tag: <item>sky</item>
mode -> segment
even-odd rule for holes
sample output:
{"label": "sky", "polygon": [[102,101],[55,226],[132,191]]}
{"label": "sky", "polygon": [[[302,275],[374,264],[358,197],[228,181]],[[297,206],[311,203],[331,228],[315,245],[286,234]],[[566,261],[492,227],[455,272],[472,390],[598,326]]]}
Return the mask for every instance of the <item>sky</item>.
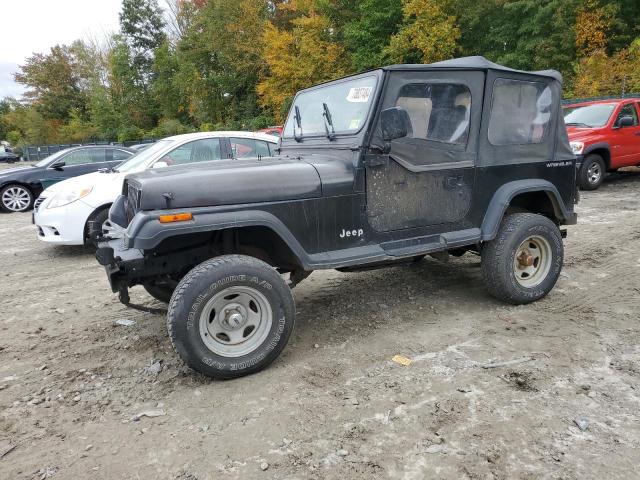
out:
{"label": "sky", "polygon": [[0,0],[0,75],[0,99],[6,96],[20,97],[24,90],[22,86],[14,82],[12,74],[18,70],[18,66],[34,53],[46,53],[57,44],[69,44],[75,40],[93,38],[100,40],[118,29],[118,17],[121,7],[121,0]]}

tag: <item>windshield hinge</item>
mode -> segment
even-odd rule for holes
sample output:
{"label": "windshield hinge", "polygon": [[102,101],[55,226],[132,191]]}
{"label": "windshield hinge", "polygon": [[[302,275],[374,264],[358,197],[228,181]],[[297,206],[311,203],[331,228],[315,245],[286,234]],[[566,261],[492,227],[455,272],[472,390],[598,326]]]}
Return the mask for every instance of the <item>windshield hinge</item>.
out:
{"label": "windshield hinge", "polygon": [[386,166],[388,163],[388,156],[384,155],[373,154],[365,155],[364,163],[365,167],[371,167]]}

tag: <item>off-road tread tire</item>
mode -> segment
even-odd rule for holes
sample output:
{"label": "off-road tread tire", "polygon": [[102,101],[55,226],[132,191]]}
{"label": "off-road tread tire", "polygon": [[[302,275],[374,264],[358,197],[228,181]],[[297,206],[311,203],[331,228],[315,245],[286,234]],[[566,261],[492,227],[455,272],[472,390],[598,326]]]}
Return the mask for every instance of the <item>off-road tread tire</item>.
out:
{"label": "off-road tread tire", "polygon": [[[495,239],[485,244],[482,250],[481,263],[483,279],[488,292],[494,297],[505,302],[518,305],[534,302],[546,296],[553,288],[560,274],[563,263],[564,249],[560,229],[549,219],[541,215],[529,213],[516,213],[504,217]],[[524,287],[517,282],[513,270],[513,261],[516,250],[525,239],[532,235],[539,235],[547,239],[552,251],[552,263],[548,274],[544,281],[535,287],[529,288]]]}
{"label": "off-road tread tire", "polygon": [[[606,176],[606,165],[603,158],[597,154],[588,154],[584,159],[581,166],[578,178],[580,188],[587,191],[594,190],[598,189],[602,184]],[[588,164],[595,162],[599,162],[602,174],[598,183],[594,184],[590,184],[587,178]]]}
{"label": "off-road tread tire", "polygon": [[[266,263],[253,257],[241,255],[224,255],[206,261],[195,267],[182,278],[175,290],[169,304],[167,316],[167,328],[173,347],[187,365],[197,371],[207,376],[220,379],[230,379],[255,373],[265,368],[277,358],[285,347],[294,328],[295,318],[295,305],[291,291],[284,280],[276,270]],[[261,346],[244,357],[230,358],[215,355],[202,343],[198,329],[199,315],[194,315],[190,338],[187,325],[188,314],[192,307],[191,298],[195,299],[207,289],[205,285],[211,286],[216,281],[232,275],[242,274],[244,272],[268,280],[276,297],[281,301],[280,305],[274,305],[271,301],[271,295],[267,296],[273,310],[272,329],[269,336]],[[275,337],[274,332],[279,322],[282,329],[275,345],[269,351],[270,341]],[[208,355],[208,360],[215,360],[218,365],[211,365],[211,361],[205,363],[198,353]],[[252,361],[246,366],[238,366],[236,362],[242,362],[245,357]],[[216,292],[209,287],[208,292],[212,295]],[[250,358],[261,357],[257,362]],[[254,283],[253,288],[258,288]]]}

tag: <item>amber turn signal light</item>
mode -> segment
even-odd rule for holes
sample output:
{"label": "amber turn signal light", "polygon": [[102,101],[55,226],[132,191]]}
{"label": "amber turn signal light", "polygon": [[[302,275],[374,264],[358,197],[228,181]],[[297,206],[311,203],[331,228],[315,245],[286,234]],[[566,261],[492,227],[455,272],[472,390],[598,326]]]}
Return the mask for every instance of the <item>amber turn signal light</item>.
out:
{"label": "amber turn signal light", "polygon": [[177,213],[179,214],[167,215],[161,215],[159,218],[160,223],[172,223],[177,222],[188,221],[193,219],[193,215],[190,213]]}

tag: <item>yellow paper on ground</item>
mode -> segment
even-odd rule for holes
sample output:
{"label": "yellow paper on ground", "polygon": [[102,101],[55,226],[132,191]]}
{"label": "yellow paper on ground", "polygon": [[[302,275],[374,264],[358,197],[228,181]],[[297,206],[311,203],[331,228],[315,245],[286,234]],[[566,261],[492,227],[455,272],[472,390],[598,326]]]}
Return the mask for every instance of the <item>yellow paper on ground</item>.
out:
{"label": "yellow paper on ground", "polygon": [[409,366],[411,363],[411,359],[408,358],[401,355],[396,355],[392,358],[392,362],[393,361],[404,366]]}

